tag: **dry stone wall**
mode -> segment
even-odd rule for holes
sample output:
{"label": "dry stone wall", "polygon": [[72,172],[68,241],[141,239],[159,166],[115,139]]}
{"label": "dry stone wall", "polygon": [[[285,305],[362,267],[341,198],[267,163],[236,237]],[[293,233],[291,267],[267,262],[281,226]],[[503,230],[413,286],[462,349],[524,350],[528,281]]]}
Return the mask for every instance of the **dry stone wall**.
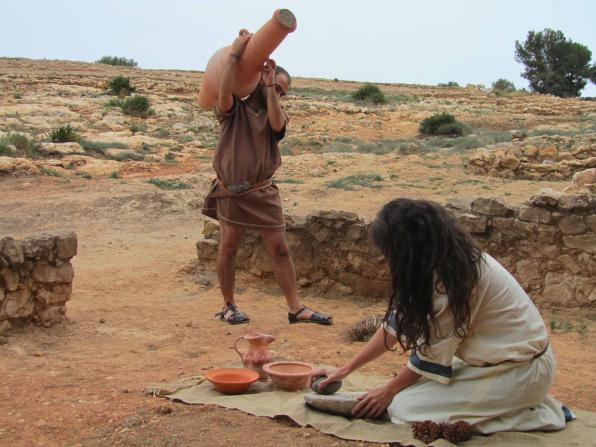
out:
{"label": "dry stone wall", "polygon": [[515,140],[509,143],[501,143],[479,149],[468,159],[466,165],[467,169],[475,174],[514,178],[553,180],[569,179],[574,173],[591,168],[596,168],[596,133],[578,137],[554,136],[533,137]]}
{"label": "dry stone wall", "polygon": [[[540,304],[560,307],[595,306],[596,299],[596,195],[588,193],[567,195],[545,190],[520,207],[511,207],[495,198],[460,199],[447,205],[483,248],[513,273],[533,299]],[[368,233],[369,224],[352,213],[333,211],[320,211],[304,217],[287,215],[287,238],[294,261],[300,286],[317,288],[318,292],[380,297],[387,293],[388,270],[382,256],[369,240]],[[258,277],[273,278],[273,266],[257,234],[247,233],[238,252],[237,267]],[[197,242],[198,270],[214,270],[218,245],[218,226],[207,221],[204,228],[204,239]]]}
{"label": "dry stone wall", "polygon": [[56,232],[58,233],[33,235],[22,240],[16,240],[11,237],[0,238],[0,328],[5,330],[18,321],[30,321],[45,326],[61,321],[66,311],[65,304],[71,297],[74,272],[70,260],[77,254],[77,235],[73,232]]}

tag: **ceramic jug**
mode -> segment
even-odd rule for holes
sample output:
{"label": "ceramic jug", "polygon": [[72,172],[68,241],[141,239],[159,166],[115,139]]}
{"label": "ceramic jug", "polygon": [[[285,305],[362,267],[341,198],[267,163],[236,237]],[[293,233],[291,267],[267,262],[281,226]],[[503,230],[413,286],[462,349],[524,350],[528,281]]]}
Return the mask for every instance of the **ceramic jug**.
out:
{"label": "ceramic jug", "polygon": [[[272,356],[267,350],[270,343],[276,340],[272,335],[255,333],[238,337],[235,342],[234,348],[240,357],[245,368],[251,369],[259,373],[260,377],[260,380],[267,380],[268,378],[267,374],[263,371],[262,367],[263,365],[272,361]],[[243,340],[248,341],[248,352],[244,354],[241,353],[238,348],[238,343]]]}
{"label": "ceramic jug", "polygon": [[[244,97],[250,94],[256,87],[260,79],[262,65],[287,35],[295,30],[297,25],[296,19],[293,13],[286,9],[278,9],[274,13],[272,18],[256,31],[247,44],[237,64],[236,79],[234,94],[239,97]],[[203,78],[199,93],[199,105],[205,109],[212,109],[217,101],[221,76],[232,46],[226,46],[215,52],[208,62]]]}

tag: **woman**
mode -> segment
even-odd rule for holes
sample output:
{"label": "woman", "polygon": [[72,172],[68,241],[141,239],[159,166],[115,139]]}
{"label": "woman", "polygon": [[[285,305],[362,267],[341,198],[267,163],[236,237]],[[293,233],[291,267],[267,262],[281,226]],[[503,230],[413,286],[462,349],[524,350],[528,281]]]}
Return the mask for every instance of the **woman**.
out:
{"label": "woman", "polygon": [[398,344],[404,352],[410,352],[409,360],[400,373],[386,384],[362,395],[353,411],[354,417],[377,417],[386,410],[394,423],[415,422],[429,419],[438,422],[451,422],[463,420],[471,424],[475,432],[488,433],[503,431],[559,430],[573,414],[547,394],[554,378],[555,364],[544,322],[531,300],[511,274],[489,255],[481,251],[454,217],[439,204],[423,200],[397,199],[385,205],[371,226],[372,238],[387,259],[391,275],[391,292],[383,325],[362,350],[343,366],[337,369],[316,369],[310,379],[322,375],[329,376],[319,386],[323,388],[332,381],[339,380]]}

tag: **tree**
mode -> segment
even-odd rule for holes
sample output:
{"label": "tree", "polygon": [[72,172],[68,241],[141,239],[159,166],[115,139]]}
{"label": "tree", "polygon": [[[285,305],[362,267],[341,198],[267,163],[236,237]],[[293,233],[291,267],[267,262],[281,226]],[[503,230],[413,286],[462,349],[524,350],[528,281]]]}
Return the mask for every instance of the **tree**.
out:
{"label": "tree", "polygon": [[497,91],[504,92],[511,92],[515,91],[515,87],[513,83],[507,79],[501,78],[496,81],[492,83],[492,89]]}
{"label": "tree", "polygon": [[529,31],[526,40],[523,44],[516,40],[515,61],[525,64],[525,70],[521,76],[529,81],[531,89],[539,93],[547,93],[562,97],[575,97],[580,95],[581,91],[587,84],[587,79],[596,84],[596,65],[591,65],[591,51],[585,46],[567,39],[561,31],[555,31],[551,29],[545,29],[541,32]]}

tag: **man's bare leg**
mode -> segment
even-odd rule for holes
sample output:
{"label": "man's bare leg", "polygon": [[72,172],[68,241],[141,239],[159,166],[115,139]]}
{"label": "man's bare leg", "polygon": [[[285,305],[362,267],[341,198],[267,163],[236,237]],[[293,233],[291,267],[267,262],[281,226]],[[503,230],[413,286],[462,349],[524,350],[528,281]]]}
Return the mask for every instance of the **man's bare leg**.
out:
{"label": "man's bare leg", "polygon": [[[239,244],[246,230],[242,228],[230,225],[220,221],[219,232],[220,237],[217,264],[217,268],[219,283],[223,298],[224,303],[224,307],[230,305],[235,305],[234,293],[235,281],[235,267],[236,255]],[[227,319],[231,313],[231,311],[224,313],[224,318]]]}
{"label": "man's bare leg", "polygon": [[[289,312],[294,314],[298,312],[303,306],[298,296],[298,286],[296,278],[295,268],[285,237],[285,231],[261,231],[260,234],[264,242],[266,248],[273,260],[275,274],[278,281],[286,298]],[[298,315],[298,319],[309,319],[313,312],[307,309]]]}

